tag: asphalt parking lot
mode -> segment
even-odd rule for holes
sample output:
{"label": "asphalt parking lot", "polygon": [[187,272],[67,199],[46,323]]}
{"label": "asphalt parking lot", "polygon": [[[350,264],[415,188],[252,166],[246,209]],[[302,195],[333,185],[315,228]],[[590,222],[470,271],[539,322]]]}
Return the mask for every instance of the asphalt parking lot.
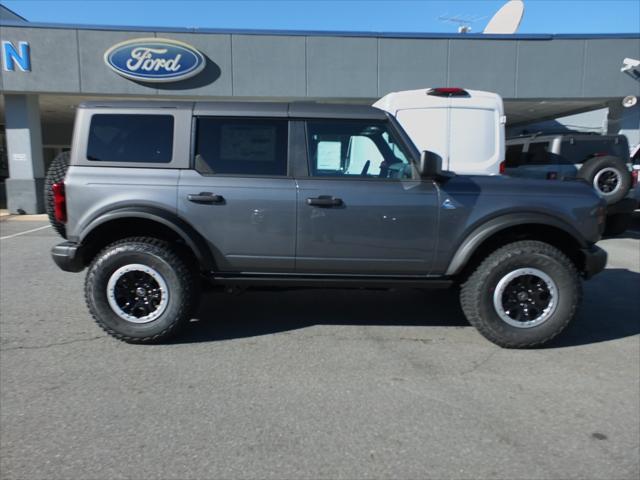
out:
{"label": "asphalt parking lot", "polygon": [[1,478],[93,478],[257,478],[555,478],[637,479],[640,474],[640,223],[621,238],[601,242],[610,255],[608,270],[585,284],[585,297],[579,317],[564,335],[546,348],[527,351],[502,350],[483,339],[464,319],[453,292],[394,291],[390,292],[330,291],[251,292],[235,296],[209,294],[196,320],[174,344],[135,347],[110,338],[92,323],[83,300],[83,274],[64,274],[50,261],[49,248],[59,240],[45,222],[11,218],[0,222],[0,469]]}

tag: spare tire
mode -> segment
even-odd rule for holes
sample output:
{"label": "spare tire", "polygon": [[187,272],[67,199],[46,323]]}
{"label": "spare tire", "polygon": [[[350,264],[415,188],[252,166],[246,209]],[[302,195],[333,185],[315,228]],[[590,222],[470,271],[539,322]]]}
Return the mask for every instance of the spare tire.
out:
{"label": "spare tire", "polygon": [[54,203],[52,186],[56,183],[63,182],[69,165],[70,157],[70,152],[62,152],[54,158],[47,172],[45,180],[45,193],[44,191],[46,213],[54,230],[64,238],[66,238],[66,230],[65,225],[55,220]]}
{"label": "spare tire", "polygon": [[627,194],[631,185],[631,177],[628,169],[625,163],[620,158],[612,156],[602,156],[600,157],[595,157],[585,162],[578,173],[578,177],[583,179],[593,186],[596,191],[606,202],[609,205],[616,203],[623,199]]}

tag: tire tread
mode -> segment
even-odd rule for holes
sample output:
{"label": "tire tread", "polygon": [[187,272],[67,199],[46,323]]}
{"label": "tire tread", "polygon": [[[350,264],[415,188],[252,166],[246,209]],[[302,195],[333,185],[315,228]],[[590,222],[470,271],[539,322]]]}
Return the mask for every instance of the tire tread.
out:
{"label": "tire tread", "polygon": [[[94,320],[102,330],[114,338],[128,343],[147,344],[156,343],[175,335],[184,325],[197,304],[197,289],[194,272],[189,268],[180,255],[173,250],[168,242],[152,237],[137,236],[125,238],[112,243],[105,247],[97,254],[89,267],[85,283],[85,301]],[[156,334],[146,337],[133,337],[116,331],[104,323],[93,307],[90,297],[91,287],[95,279],[96,274],[102,263],[108,259],[108,255],[116,253],[118,248],[126,245],[135,245],[136,251],[158,254],[174,268],[179,281],[185,286],[180,307],[176,316],[177,320],[171,323],[167,328]]]}
{"label": "tire tread", "polygon": [[618,157],[607,155],[608,156],[595,157],[588,160],[584,163],[578,172],[578,178],[582,178],[592,185],[597,172],[602,169],[608,167],[615,168],[619,173],[622,184],[620,190],[613,195],[605,197],[605,201],[609,206],[622,200],[628,193],[631,186],[631,177],[624,161]]}
{"label": "tire tread", "polygon": [[66,239],[66,226],[55,219],[53,193],[52,188],[53,184],[58,183],[64,180],[67,172],[70,160],[70,152],[62,152],[54,158],[47,172],[44,185],[45,209],[50,223],[53,229],[61,236]]}
{"label": "tire tread", "polygon": [[[496,250],[485,259],[468,278],[461,288],[460,301],[463,312],[468,320],[483,336],[499,346],[506,348],[530,348],[545,344],[561,333],[575,315],[581,301],[582,293],[581,283],[578,272],[574,264],[563,252],[551,245],[540,241],[530,240],[523,240],[506,245]],[[491,328],[491,324],[484,319],[480,311],[480,302],[487,277],[497,268],[506,261],[518,255],[536,253],[555,259],[567,268],[574,278],[577,291],[576,301],[572,304],[570,314],[565,317],[560,325],[550,334],[545,337],[532,342],[523,343],[513,340],[506,339],[498,334]]]}

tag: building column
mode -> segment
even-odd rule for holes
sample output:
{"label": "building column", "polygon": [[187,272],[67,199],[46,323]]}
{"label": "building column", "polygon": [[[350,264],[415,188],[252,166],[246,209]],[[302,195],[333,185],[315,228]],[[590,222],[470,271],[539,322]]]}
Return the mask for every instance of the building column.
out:
{"label": "building column", "polygon": [[29,214],[44,213],[44,164],[39,105],[37,95],[14,95],[8,94],[4,95],[5,107],[6,135],[9,169],[9,177],[6,181],[7,207],[10,213]]}
{"label": "building column", "polygon": [[640,142],[640,102],[634,106],[629,108],[623,107],[620,100],[617,100],[608,102],[609,108],[609,112],[607,120],[607,134],[614,135],[622,134],[627,137],[629,145],[632,151]]}

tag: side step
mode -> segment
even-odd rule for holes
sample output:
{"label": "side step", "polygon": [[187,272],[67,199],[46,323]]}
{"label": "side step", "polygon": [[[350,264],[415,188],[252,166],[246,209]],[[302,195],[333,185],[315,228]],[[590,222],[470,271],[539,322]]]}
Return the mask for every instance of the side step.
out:
{"label": "side step", "polygon": [[416,276],[361,276],[285,274],[259,274],[255,273],[237,274],[224,274],[216,273],[211,278],[212,282],[219,285],[245,287],[252,286],[292,288],[290,287],[338,288],[432,288],[436,289],[448,288],[455,284],[451,278]]}

